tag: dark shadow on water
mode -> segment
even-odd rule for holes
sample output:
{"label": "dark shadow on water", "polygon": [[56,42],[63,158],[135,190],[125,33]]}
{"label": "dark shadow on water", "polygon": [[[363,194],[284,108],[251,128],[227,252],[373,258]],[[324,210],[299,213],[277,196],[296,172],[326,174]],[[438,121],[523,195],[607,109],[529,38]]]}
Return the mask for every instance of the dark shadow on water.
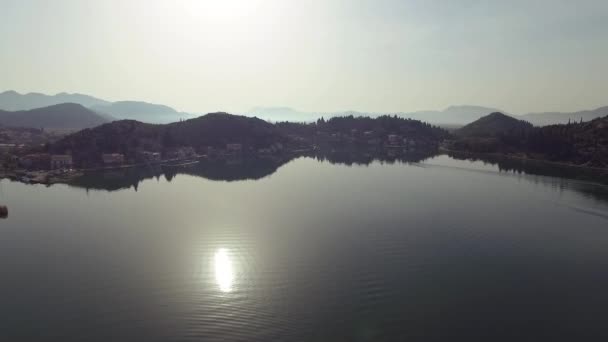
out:
{"label": "dark shadow on water", "polygon": [[[276,172],[279,168],[297,158],[306,157],[333,164],[353,166],[364,166],[376,162],[391,164],[397,163],[406,164],[418,164],[439,154],[429,151],[413,151],[391,150],[376,151],[352,150],[341,150],[321,151],[298,155],[251,158],[238,158],[213,160],[203,159],[198,163],[189,165],[163,166],[157,165],[87,173],[71,182],[70,186],[91,190],[115,191],[132,188],[137,191],[139,184],[144,180],[163,177],[170,182],[180,174],[193,176],[215,181],[233,181],[260,180]],[[526,176],[527,181],[561,189],[570,189],[597,200],[608,201],[608,171],[602,170],[563,166],[538,161],[522,160],[493,156],[450,153],[447,155],[455,160],[481,161],[498,167],[499,172]]]}
{"label": "dark shadow on water", "polygon": [[377,151],[345,149],[343,150],[320,151],[310,156],[322,162],[326,161],[332,164],[346,165],[350,166],[357,165],[368,165],[374,162],[390,164],[401,163],[409,164],[422,162],[437,155],[435,151],[404,151],[400,149],[389,149]]}
{"label": "dark shadow on water", "polygon": [[114,191],[133,188],[137,191],[139,184],[145,180],[163,177],[170,182],[179,174],[188,175],[216,181],[233,181],[256,180],[266,177],[274,173],[280,167],[291,160],[279,158],[257,158],[255,159],[209,160],[202,160],[196,164],[182,165],[154,165],[112,170],[89,172],[69,183],[70,186],[92,190],[99,190]]}
{"label": "dark shadow on water", "polygon": [[404,163],[415,163],[420,162],[435,155],[434,153],[425,152],[411,153],[401,153],[397,154],[393,152],[369,154],[369,152],[349,151],[339,151],[321,152],[287,156],[221,159],[214,160],[202,159],[197,163],[188,165],[159,165],[101,171],[90,172],[70,182],[70,186],[92,190],[99,190],[114,191],[133,188],[137,191],[139,184],[144,180],[163,177],[170,182],[178,175],[189,175],[215,181],[223,181],[230,182],[235,181],[260,180],[276,172],[279,168],[297,158],[308,157],[324,162],[325,161],[335,164],[352,165],[368,165],[376,161],[385,162],[390,164],[399,162]]}
{"label": "dark shadow on water", "polygon": [[608,201],[608,170],[607,170],[561,165],[541,161],[509,158],[490,155],[477,155],[454,153],[448,153],[448,156],[457,160],[464,160],[473,162],[480,161],[498,167],[499,172],[531,176],[542,176],[540,177],[528,177],[528,180],[534,183],[541,183],[547,186],[564,190],[566,189],[575,191],[589,198],[601,201]]}

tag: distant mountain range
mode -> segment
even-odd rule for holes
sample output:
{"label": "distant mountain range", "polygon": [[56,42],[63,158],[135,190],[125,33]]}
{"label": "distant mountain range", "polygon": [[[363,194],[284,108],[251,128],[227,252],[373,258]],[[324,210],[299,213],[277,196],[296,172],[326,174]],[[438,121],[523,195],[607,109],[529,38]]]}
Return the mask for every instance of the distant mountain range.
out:
{"label": "distant mountain range", "polygon": [[21,94],[12,90],[0,93],[0,109],[10,111],[15,111],[28,110],[56,105],[64,103],[76,103],[86,107],[109,105],[110,102],[86,95],[80,94],[75,94],[61,93],[52,96],[39,93],[35,93]]}
{"label": "distant mountain range", "polygon": [[95,105],[90,108],[97,112],[106,114],[117,119],[125,119],[136,120],[149,123],[167,123],[179,121],[181,119],[188,119],[191,115],[187,113],[181,113],[170,107],[164,105],[152,104],[144,102],[134,101],[120,101],[107,104]]}
{"label": "distant mountain range", "polygon": [[[129,119],[149,123],[169,123],[191,118],[196,116],[188,113],[179,112],[168,106],[135,101],[124,101],[112,102],[87,95],[79,94],[60,93],[55,95],[47,95],[39,93],[20,94],[12,90],[0,93],[0,110],[15,111],[30,110],[65,103],[75,103],[91,109],[109,120]],[[505,112],[495,108],[467,105],[451,106],[443,110],[434,110],[410,112],[380,113],[352,111],[332,112],[302,112],[289,107],[256,107],[243,114],[247,116],[253,116],[272,122],[288,121],[297,122],[312,122],[322,117],[327,118],[342,116],[365,116],[376,117],[387,114],[424,121],[432,124],[446,127],[451,126],[463,126],[493,112]],[[560,112],[533,113],[522,115],[506,114],[519,119],[527,121],[536,126],[542,126],[573,121],[590,121],[598,117],[608,115],[608,106],[592,110],[587,110],[569,113]]]}
{"label": "distant mountain range", "polygon": [[108,118],[79,104],[71,103],[63,103],[50,106],[28,110],[16,111],[6,111],[0,110],[0,125],[8,127],[23,127],[53,129],[66,130],[78,130],[86,128],[94,127],[109,121]]}
{"label": "distant mountain range", "polygon": [[[323,117],[327,119],[332,117],[353,115],[354,116],[366,116],[375,117],[387,114],[424,121],[435,125],[446,126],[463,126],[491,113],[498,112],[505,112],[498,109],[489,107],[466,105],[459,106],[451,106],[443,110],[434,110],[410,112],[381,113],[349,111],[341,112],[303,112],[287,107],[256,107],[247,112],[246,115],[256,116],[263,119],[276,122],[281,121],[311,122]],[[563,112],[532,113],[524,115],[505,114],[515,118],[527,121],[536,126],[544,126],[552,124],[567,123],[571,121],[590,121],[596,118],[608,115],[608,106],[595,109],[569,113]]]}
{"label": "distant mountain range", "polygon": [[15,111],[22,111],[51,106],[64,103],[72,103],[79,104],[92,110],[103,116],[108,120],[125,119],[131,119],[149,123],[167,123],[174,122],[192,117],[192,114],[179,112],[168,106],[135,101],[127,101],[111,102],[88,95],[78,94],[60,93],[56,95],[48,95],[37,93],[20,94],[14,91],[7,91],[0,94],[0,110]]}
{"label": "distant mountain range", "polygon": [[594,110],[587,110],[570,113],[560,112],[531,113],[520,117],[520,118],[529,122],[536,126],[543,126],[561,123],[576,122],[581,121],[591,121],[594,119],[608,115],[608,105]]}

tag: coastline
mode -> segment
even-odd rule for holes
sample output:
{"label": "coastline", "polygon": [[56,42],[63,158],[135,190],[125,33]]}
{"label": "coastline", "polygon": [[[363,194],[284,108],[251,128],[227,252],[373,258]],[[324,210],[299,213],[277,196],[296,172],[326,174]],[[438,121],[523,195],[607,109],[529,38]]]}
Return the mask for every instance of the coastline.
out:
{"label": "coastline", "polygon": [[488,157],[503,158],[511,159],[515,160],[524,161],[536,162],[555,166],[576,168],[586,170],[595,171],[599,171],[608,173],[608,167],[603,168],[599,167],[594,167],[583,165],[574,164],[565,162],[559,162],[542,159],[526,157],[509,154],[499,153],[488,153],[474,152],[458,150],[451,150],[440,146],[439,151],[445,153],[450,153],[466,155],[483,157],[484,156]]}

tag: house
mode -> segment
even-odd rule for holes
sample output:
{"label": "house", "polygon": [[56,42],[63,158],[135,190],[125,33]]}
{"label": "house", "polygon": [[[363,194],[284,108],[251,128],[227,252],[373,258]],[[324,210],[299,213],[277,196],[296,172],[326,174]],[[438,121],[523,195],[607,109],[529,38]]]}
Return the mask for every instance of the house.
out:
{"label": "house", "polygon": [[242,144],[238,143],[230,143],[226,145],[226,150],[230,153],[241,153],[242,151]]}
{"label": "house", "polygon": [[110,154],[102,154],[102,159],[104,164],[107,165],[119,165],[124,164],[125,160],[125,158],[123,154],[117,153],[112,153]]}
{"label": "house", "polygon": [[139,154],[140,159],[146,162],[155,163],[160,162],[162,161],[161,154],[162,153],[156,152],[144,151]]}
{"label": "house", "polygon": [[51,158],[51,169],[55,170],[62,169],[71,169],[73,165],[72,155],[52,155]]}
{"label": "house", "polygon": [[376,146],[380,144],[381,142],[382,141],[378,138],[372,138],[367,140],[367,144],[371,146]]}
{"label": "house", "polygon": [[393,146],[399,145],[401,141],[401,137],[398,135],[394,134],[390,134],[389,136],[388,134],[388,141],[390,145],[395,145]]}
{"label": "house", "polygon": [[166,153],[166,158],[171,159],[175,159],[182,160],[187,159],[194,158],[197,156],[195,151],[194,148],[190,147],[191,146],[187,146],[185,147],[181,147],[170,151],[170,152]]}
{"label": "house", "polygon": [[19,165],[24,168],[32,170],[45,170],[49,169],[51,160],[50,154],[37,153],[33,154],[26,155],[20,158],[19,159]]}
{"label": "house", "polygon": [[209,157],[213,157],[217,155],[218,153],[218,152],[214,147],[210,146],[209,145],[206,149],[206,151],[203,150],[205,154]]}
{"label": "house", "polygon": [[195,158],[197,156],[196,152],[194,148],[190,146],[183,146],[185,147],[180,147],[178,150],[178,154],[179,152],[180,156],[183,156],[183,159]]}
{"label": "house", "polygon": [[5,153],[15,149],[18,146],[15,144],[4,143],[0,144],[0,152],[1,152]]}

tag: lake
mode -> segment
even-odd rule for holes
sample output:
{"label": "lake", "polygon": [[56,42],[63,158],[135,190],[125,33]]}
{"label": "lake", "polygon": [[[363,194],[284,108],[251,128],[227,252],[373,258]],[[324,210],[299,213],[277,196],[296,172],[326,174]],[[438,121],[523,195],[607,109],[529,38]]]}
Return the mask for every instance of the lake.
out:
{"label": "lake", "polygon": [[1,180],[0,203],[8,206],[9,218],[0,221],[0,339],[8,341],[68,340],[83,341],[417,341],[461,340],[550,341],[597,340],[608,335],[608,186],[576,178],[575,171],[556,172],[556,168],[506,162],[487,163],[442,155],[380,161],[372,158],[299,158],[291,160],[198,165],[174,169],[138,169],[86,175],[71,185],[29,185]]}

